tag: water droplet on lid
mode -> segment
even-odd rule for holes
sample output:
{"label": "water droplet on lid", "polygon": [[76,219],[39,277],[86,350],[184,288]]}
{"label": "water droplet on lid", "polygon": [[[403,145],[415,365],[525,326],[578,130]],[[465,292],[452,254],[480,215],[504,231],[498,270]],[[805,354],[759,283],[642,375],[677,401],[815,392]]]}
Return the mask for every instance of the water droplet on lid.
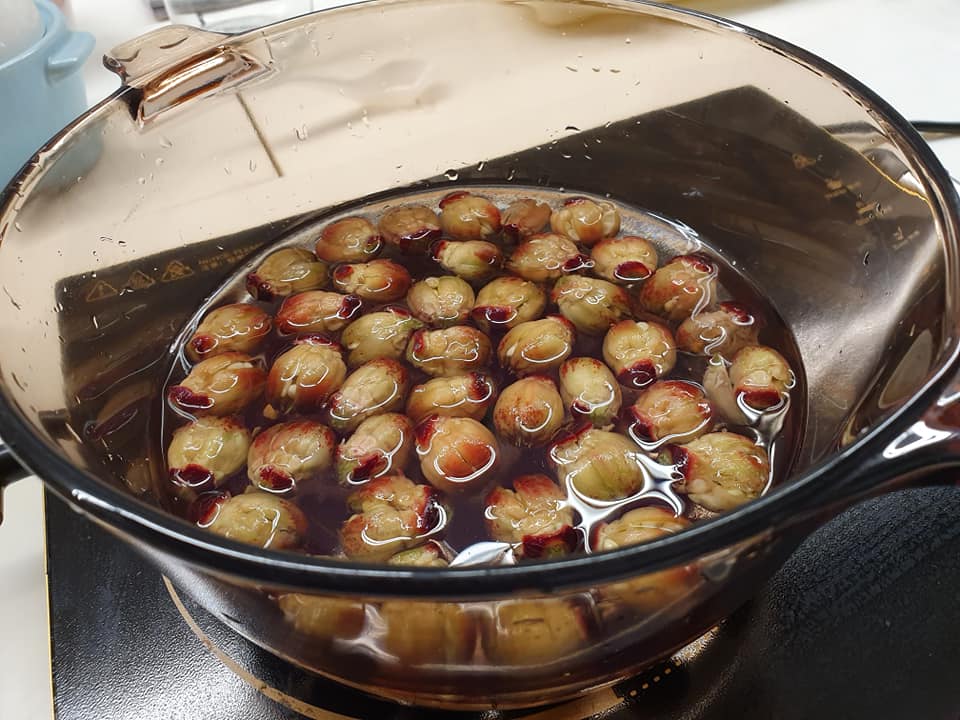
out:
{"label": "water droplet on lid", "polygon": [[144,152],[140,152],[139,154],[139,158],[141,159],[145,159],[145,154]]}
{"label": "water droplet on lid", "polygon": [[159,157],[155,159],[155,163],[157,167],[159,167],[163,165],[164,161],[164,159],[160,157]]}
{"label": "water droplet on lid", "polygon": [[306,124],[304,124],[299,127],[295,129],[295,133],[298,140],[302,141],[306,140],[308,136],[308,132]]}
{"label": "water droplet on lid", "polygon": [[16,231],[21,232],[22,232],[23,229],[21,224],[17,221],[14,222],[14,227]]}
{"label": "water droplet on lid", "polygon": [[459,173],[455,170],[451,169],[444,172],[444,177],[451,181],[456,181],[459,177]]}
{"label": "water droplet on lid", "polygon": [[223,169],[226,175],[232,175],[232,172],[229,166],[225,165]]}
{"label": "water droplet on lid", "polygon": [[485,161],[481,161],[477,166],[477,171],[479,172],[483,171],[483,170],[485,166]]}
{"label": "water droplet on lid", "polygon": [[169,148],[173,147],[173,142],[165,136],[161,136],[160,141],[160,145],[165,148]]}
{"label": "water droplet on lid", "polygon": [[254,172],[256,170],[257,166],[256,162],[255,161],[251,159],[249,162],[248,167],[250,172]]}
{"label": "water droplet on lid", "polygon": [[141,176],[142,177],[139,177],[137,181],[139,184],[144,185],[146,182],[146,178]]}
{"label": "water droplet on lid", "polygon": [[81,183],[83,180],[83,176],[81,175],[82,176],[77,176],[76,181],[76,183]]}
{"label": "water droplet on lid", "polygon": [[631,44],[632,40],[628,37],[624,39],[625,44]]}
{"label": "water droplet on lid", "polygon": [[594,72],[598,73],[601,71],[601,67],[597,66],[592,67],[592,69]]}
{"label": "water droplet on lid", "polygon": [[561,153],[561,157],[565,159],[571,159],[572,157],[572,155],[567,153]]}
{"label": "water droplet on lid", "polygon": [[508,173],[505,179],[508,181],[512,181],[515,178],[516,174],[516,169],[514,168],[510,168],[512,169],[509,169]]}
{"label": "water droplet on lid", "polygon": [[580,132],[580,128],[574,125],[569,125],[565,127],[565,131]]}

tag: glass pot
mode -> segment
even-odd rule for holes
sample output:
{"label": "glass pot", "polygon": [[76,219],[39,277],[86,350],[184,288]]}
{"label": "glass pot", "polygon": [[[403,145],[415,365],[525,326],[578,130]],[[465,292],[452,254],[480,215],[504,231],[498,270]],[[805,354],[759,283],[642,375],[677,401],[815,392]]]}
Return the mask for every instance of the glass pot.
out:
{"label": "glass pot", "polygon": [[[26,466],[79,510],[147,556],[182,590],[247,638],[303,667],[396,700],[458,708],[525,705],[560,699],[620,679],[697,637],[743,602],[815,525],[854,500],[960,459],[952,381],[957,371],[958,199],[942,167],[910,125],[868,89],[818,58],[767,35],[715,18],[644,2],[408,0],[364,3],[307,16],[235,37],[171,26],[117,48],[104,62],[123,77],[124,87],[62,132],[31,160],[0,198],[0,329],[0,433],[10,446],[0,456],[8,482]],[[407,190],[471,184],[537,186],[598,193],[678,219],[700,232],[766,296],[796,336],[808,392],[798,403],[801,442],[790,479],[756,501],[674,536],[608,553],[514,566],[447,569],[380,567],[250,548],[215,536],[163,511],[155,489],[167,478],[154,413],[174,339],[199,303],[249,258],[283,236],[349,203]]]}

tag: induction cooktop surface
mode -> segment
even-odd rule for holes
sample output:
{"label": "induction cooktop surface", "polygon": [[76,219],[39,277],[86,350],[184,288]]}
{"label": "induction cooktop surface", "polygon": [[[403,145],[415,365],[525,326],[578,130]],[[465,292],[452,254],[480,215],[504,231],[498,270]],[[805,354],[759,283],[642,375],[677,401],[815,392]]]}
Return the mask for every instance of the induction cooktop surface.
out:
{"label": "induction cooktop surface", "polygon": [[806,541],[752,602],[694,644],[630,680],[562,704],[524,710],[459,713],[396,705],[299,670],[239,637],[179,592],[133,550],[71,511],[61,500],[47,493],[46,514],[55,717],[59,720],[218,720],[225,718],[355,720],[654,720],[837,718],[955,720],[960,714],[960,692],[955,681],[960,654],[960,488],[949,486],[907,490],[864,502],[828,524]]}

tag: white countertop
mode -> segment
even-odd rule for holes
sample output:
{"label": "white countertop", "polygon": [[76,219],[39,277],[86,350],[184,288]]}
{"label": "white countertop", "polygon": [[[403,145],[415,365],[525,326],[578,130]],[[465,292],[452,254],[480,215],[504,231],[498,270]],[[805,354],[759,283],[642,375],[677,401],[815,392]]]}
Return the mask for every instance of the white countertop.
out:
{"label": "white countertop", "polygon": [[[826,58],[869,85],[908,118],[960,121],[960,94],[955,89],[955,76],[960,66],[960,2],[953,0],[818,0],[687,0],[678,4],[731,18],[788,40]],[[52,716],[41,485],[31,478],[8,489],[5,499],[6,519],[0,530],[0,718],[6,720],[44,718]],[[100,56],[112,47],[144,31],[154,22],[143,0],[72,0],[74,25],[97,36],[97,46],[85,69],[89,101],[96,102],[118,86],[115,77],[101,67]],[[960,177],[960,139],[938,141],[933,146],[955,177]],[[315,7],[333,4],[316,0]]]}

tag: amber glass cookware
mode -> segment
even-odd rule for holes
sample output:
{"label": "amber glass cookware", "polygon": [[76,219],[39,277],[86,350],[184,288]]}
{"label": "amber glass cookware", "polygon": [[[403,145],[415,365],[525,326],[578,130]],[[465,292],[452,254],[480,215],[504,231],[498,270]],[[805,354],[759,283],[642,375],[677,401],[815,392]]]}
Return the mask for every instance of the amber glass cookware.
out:
{"label": "amber glass cookware", "polygon": [[[531,704],[563,698],[623,677],[695,638],[743,602],[815,524],[858,498],[960,459],[952,381],[958,369],[958,199],[941,165],[913,129],[872,91],[827,63],[778,39],[716,18],[650,3],[516,0],[404,0],[354,4],[233,37],[169,26],[122,45],[104,60],[124,85],[47,144],[0,196],[0,433],[10,447],[0,458],[11,480],[22,463],[71,504],[154,562],[177,586],[246,637],[293,662],[351,685],[403,701],[464,708]],[[273,242],[348,205],[402,192],[471,184],[530,186],[592,193],[678,219],[693,228],[765,295],[797,339],[805,391],[795,397],[799,444],[790,476],[756,501],[670,537],[612,552],[508,566],[441,569],[374,566],[257,549],[219,538],[162,510],[155,488],[166,479],[161,443],[153,421],[173,342],[197,307],[231,274]],[[632,588],[635,602],[608,601]]]}

